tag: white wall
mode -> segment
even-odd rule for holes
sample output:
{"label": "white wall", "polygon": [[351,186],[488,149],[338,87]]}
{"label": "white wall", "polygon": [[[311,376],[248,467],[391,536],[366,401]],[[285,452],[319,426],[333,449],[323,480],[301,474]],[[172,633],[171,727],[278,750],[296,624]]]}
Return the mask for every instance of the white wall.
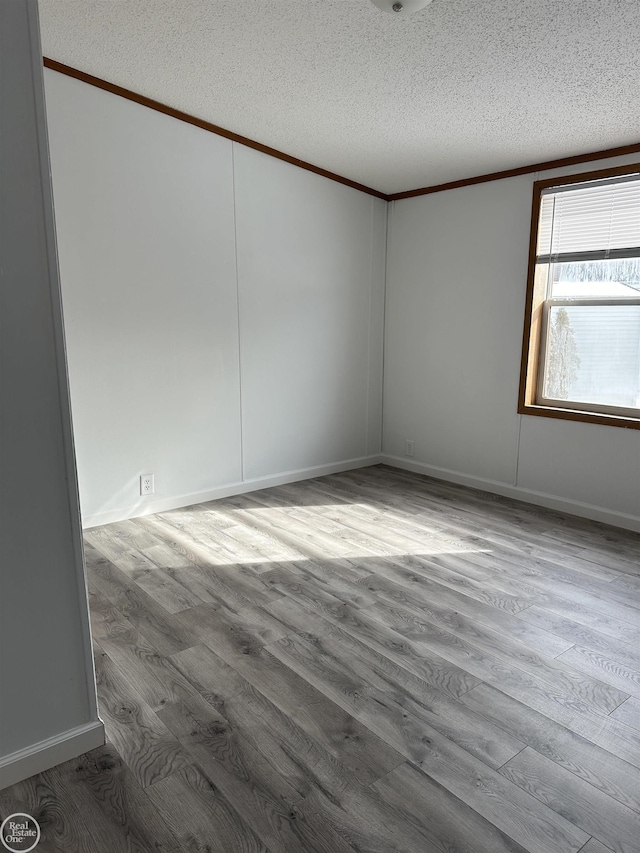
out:
{"label": "white wall", "polygon": [[[83,519],[86,526],[203,500],[231,492],[375,460],[380,451],[386,203],[52,71],[45,72],[62,284]],[[139,498],[139,474],[154,472],[156,493],[152,498]]]}
{"label": "white wall", "polygon": [[[395,202],[390,207],[386,317],[383,453],[387,461],[418,471],[640,530],[640,431],[517,415],[517,409],[533,180],[633,161],[633,156],[534,175],[526,175]],[[405,439],[416,442],[413,461],[405,456]]]}
{"label": "white wall", "polygon": [[[387,204],[379,200],[51,71],[46,76],[56,206],[82,508],[86,526],[379,460],[382,430],[385,461],[631,527],[640,526],[640,432],[516,415],[533,180],[544,175],[522,176],[401,201],[390,204],[386,310],[384,306]],[[138,476],[151,471],[156,475],[156,495],[140,499]],[[406,438],[416,442],[413,461],[403,455]],[[384,419],[382,411],[383,323],[385,332]],[[580,165],[543,176],[585,170]],[[586,168],[625,162],[620,158]]]}
{"label": "white wall", "polygon": [[[385,203],[245,147],[235,147],[239,297],[240,301],[244,474],[249,480],[335,461],[354,459],[380,453],[382,319],[384,270],[373,250],[385,245],[386,230]],[[369,432],[369,425],[378,425],[377,434]]]}
{"label": "white wall", "polygon": [[0,3],[0,254],[0,624],[0,789],[104,743],[103,727],[97,715],[67,383],[46,134],[41,57],[36,0]]}

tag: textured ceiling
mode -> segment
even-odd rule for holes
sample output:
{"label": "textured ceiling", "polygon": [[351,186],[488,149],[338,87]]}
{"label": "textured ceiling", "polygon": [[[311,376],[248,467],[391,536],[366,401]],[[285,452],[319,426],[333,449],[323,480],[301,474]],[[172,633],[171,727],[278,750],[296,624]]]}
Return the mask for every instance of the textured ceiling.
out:
{"label": "textured ceiling", "polygon": [[437,0],[407,19],[385,13],[363,0],[40,0],[43,54],[376,189],[391,193],[547,160],[640,141],[640,0]]}

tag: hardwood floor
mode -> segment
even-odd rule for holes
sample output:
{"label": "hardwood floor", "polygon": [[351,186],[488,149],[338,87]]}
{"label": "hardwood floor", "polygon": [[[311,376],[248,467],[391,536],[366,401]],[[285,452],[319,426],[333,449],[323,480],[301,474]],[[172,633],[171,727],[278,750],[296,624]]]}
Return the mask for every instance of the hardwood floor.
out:
{"label": "hardwood floor", "polygon": [[236,853],[640,853],[640,536],[380,466],[244,495],[87,531],[85,537],[100,709],[110,742],[103,748],[0,792],[0,815],[27,811],[39,820],[43,835],[37,852],[194,851]]}

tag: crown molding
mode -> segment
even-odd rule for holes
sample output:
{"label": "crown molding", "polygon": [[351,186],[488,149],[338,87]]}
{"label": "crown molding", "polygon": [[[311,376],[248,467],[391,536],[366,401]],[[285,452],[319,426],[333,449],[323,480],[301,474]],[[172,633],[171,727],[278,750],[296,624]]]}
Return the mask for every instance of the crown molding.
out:
{"label": "crown molding", "polygon": [[630,154],[640,153],[640,142],[636,143],[528,165],[392,194],[387,194],[292,156],[150,98],[47,57],[43,57],[45,67],[174,118],[271,156],[349,187],[389,202],[411,198],[508,178]]}
{"label": "crown molding", "polygon": [[174,118],[266,154],[293,165],[365,193],[388,201],[388,196],[384,193],[324,169],[221,127],[120,86],[44,56],[44,66],[50,69]]}
{"label": "crown molding", "polygon": [[472,185],[494,181],[517,176],[590,162],[598,160],[633,154],[640,152],[640,142],[633,144],[562,158],[551,160],[486,174],[388,195],[387,200],[392,201],[421,196]]}

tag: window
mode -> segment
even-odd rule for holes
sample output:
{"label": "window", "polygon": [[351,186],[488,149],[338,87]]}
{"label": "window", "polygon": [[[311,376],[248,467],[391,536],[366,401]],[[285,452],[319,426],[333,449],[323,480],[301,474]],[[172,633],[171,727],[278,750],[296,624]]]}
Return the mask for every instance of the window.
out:
{"label": "window", "polygon": [[545,181],[535,182],[519,412],[640,428],[640,165]]}

